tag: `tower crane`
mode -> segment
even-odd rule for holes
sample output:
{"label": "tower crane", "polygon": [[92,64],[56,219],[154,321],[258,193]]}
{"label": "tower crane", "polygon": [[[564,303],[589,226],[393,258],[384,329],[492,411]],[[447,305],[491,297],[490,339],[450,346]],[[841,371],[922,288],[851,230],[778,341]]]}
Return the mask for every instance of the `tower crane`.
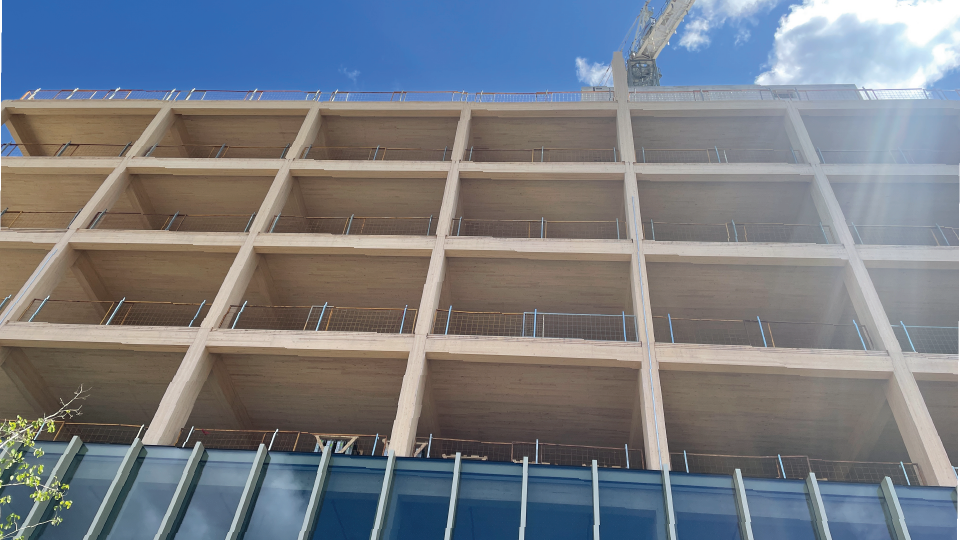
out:
{"label": "tower crane", "polygon": [[643,8],[634,23],[636,30],[633,41],[628,52],[627,64],[628,86],[659,86],[661,74],[656,63],[656,58],[668,43],[670,37],[676,32],[677,28],[693,5],[695,0],[667,0],[659,15],[655,17],[653,11],[649,6],[651,0],[646,0]]}

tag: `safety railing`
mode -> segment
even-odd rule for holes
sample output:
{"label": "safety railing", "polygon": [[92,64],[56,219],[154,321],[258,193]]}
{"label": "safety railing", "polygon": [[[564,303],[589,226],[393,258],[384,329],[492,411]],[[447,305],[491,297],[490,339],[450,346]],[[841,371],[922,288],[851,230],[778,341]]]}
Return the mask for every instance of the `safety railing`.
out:
{"label": "safety railing", "polygon": [[314,433],[310,432],[279,430],[235,430],[200,428],[195,426],[188,429],[181,429],[175,446],[188,447],[200,441],[205,448],[216,449],[247,450],[257,450],[260,444],[267,446],[269,450],[283,452],[318,452],[329,442],[334,443],[333,449],[335,453],[347,455],[385,455],[387,439],[378,435]]}
{"label": "safety railing", "polygon": [[440,149],[408,148],[397,148],[381,146],[369,147],[344,147],[310,146],[303,150],[302,159],[327,160],[364,160],[397,161],[450,161],[452,157],[451,150],[447,147]]}
{"label": "safety railing", "polygon": [[269,233],[306,233],[350,235],[434,235],[436,231],[437,219],[432,216],[426,217],[365,217],[352,215],[345,217],[314,217],[284,216],[279,214],[274,218]]}
{"label": "safety railing", "polygon": [[669,315],[663,316],[653,316],[655,340],[660,343],[677,343],[750,346],[757,347],[871,350],[873,345],[865,327],[854,320],[847,324],[833,324],[802,322],[768,321],[759,318],[744,320],[678,318]]}
{"label": "safety railing", "polygon": [[475,102],[492,103],[519,103],[548,102],[552,103],[561,102],[609,102],[615,100],[614,91],[610,90],[553,92],[549,91],[537,92],[480,92],[475,95]]}
{"label": "safety railing", "polygon": [[900,320],[898,325],[893,323],[892,327],[903,351],[921,353],[958,355],[958,327],[917,326],[911,325],[906,325]]}
{"label": "safety railing", "polygon": [[373,308],[339,307],[328,304],[305,306],[272,306],[250,305],[245,301],[243,305],[232,305],[221,321],[220,328],[227,329],[249,329],[360,332],[409,334],[413,332],[417,313],[417,309],[406,306],[402,308]]}
{"label": "safety railing", "polygon": [[491,149],[471,147],[466,152],[465,160],[475,162],[618,162],[618,153],[616,148],[597,149],[579,148],[554,148],[544,147],[529,149]]}
{"label": "safety railing", "polygon": [[245,146],[221,144],[207,145],[162,145],[156,144],[145,151],[142,157],[173,158],[202,158],[206,159],[233,158],[281,159],[286,157],[290,145],[282,146]]}
{"label": "safety railing", "polygon": [[760,478],[804,480],[813,472],[819,480],[876,484],[882,481],[885,476],[889,476],[894,483],[900,485],[924,485],[917,465],[909,462],[866,462],[813,459],[803,455],[745,456],[686,453],[670,453],[671,471],[678,472],[732,475],[735,469],[740,469],[743,476]]}
{"label": "safety railing", "polygon": [[518,313],[454,311],[451,305],[450,309],[437,309],[432,334],[449,335],[529,337],[637,342],[638,338],[635,316],[624,313],[619,314],[595,314],[545,313],[537,310]]}
{"label": "safety railing", "polygon": [[124,298],[118,302],[102,301],[53,300],[48,297],[42,299],[35,299],[18,320],[25,322],[42,322],[60,324],[79,324],[115,326],[175,326],[190,327],[199,326],[206,316],[210,306],[205,300],[200,303],[187,303],[136,301],[129,301]]}
{"label": "safety railing", "polygon": [[837,243],[829,225],[815,224],[748,223],[740,223],[733,221],[721,224],[673,223],[651,221],[642,224],[644,240],[663,241],[732,242],[769,242],[826,244]]}
{"label": "safety railing", "polygon": [[533,442],[489,442],[474,440],[429,437],[417,437],[415,444],[414,457],[437,459],[455,459],[457,453],[461,453],[461,459],[483,461],[511,463],[522,463],[525,456],[531,464],[590,467],[593,460],[597,460],[599,467],[644,469],[643,451],[638,448],[631,448],[626,444],[622,447],[602,447],[558,444],[541,442],[537,439]]}
{"label": "safety railing", "polygon": [[[613,89],[558,92],[486,92],[448,91],[399,91],[377,92],[262,90],[150,90],[117,88],[113,89],[38,89],[26,92],[20,99],[25,100],[112,100],[116,99],[183,100],[224,100],[265,101],[269,100],[350,101],[364,102],[377,101],[468,101],[501,103],[615,101]],[[769,88],[763,87],[754,89],[630,90],[629,100],[638,102],[661,101],[667,102],[684,101],[737,101],[784,100],[806,101],[919,99],[924,100],[960,100],[960,90],[915,89],[821,89]]]}
{"label": "safety railing", "polygon": [[786,149],[728,149],[716,147],[703,149],[658,149],[638,147],[637,160],[642,163],[785,163],[792,164],[805,163],[802,153],[798,150]]}
{"label": "safety railing", "polygon": [[37,144],[31,143],[27,144],[7,143],[0,144],[0,156],[7,157],[123,157],[132,145],[132,142],[121,144],[99,144],[66,142],[62,144]]}
{"label": "safety railing", "polygon": [[55,419],[54,432],[50,433],[45,429],[40,432],[35,440],[42,441],[70,441],[73,436],[78,436],[86,443],[123,444],[131,444],[134,439],[145,433],[147,425],[112,424],[67,422]]}
{"label": "safety railing", "polygon": [[247,232],[256,214],[182,214],[178,212],[173,214],[147,214],[103,211],[96,214],[88,229],[134,230],[153,230],[195,232]]}
{"label": "safety railing", "polygon": [[501,220],[467,219],[460,217],[452,222],[452,234],[456,236],[483,236],[503,238],[554,238],[577,239],[616,239],[627,238],[626,231],[626,223],[618,218],[612,221],[555,221],[542,219],[538,220]]}
{"label": "safety railing", "polygon": [[960,151],[954,150],[910,149],[865,150],[846,150],[822,149],[816,148],[821,164],[960,164]]}
{"label": "safety railing", "polygon": [[880,245],[916,245],[939,246],[960,246],[960,238],[957,227],[950,227],[937,225],[929,226],[865,225],[850,223],[849,228],[855,243],[859,244]]}
{"label": "safety railing", "polygon": [[0,228],[21,230],[24,229],[51,229],[60,230],[68,228],[79,213],[66,211],[62,212],[40,212],[11,210],[5,209],[0,212]]}

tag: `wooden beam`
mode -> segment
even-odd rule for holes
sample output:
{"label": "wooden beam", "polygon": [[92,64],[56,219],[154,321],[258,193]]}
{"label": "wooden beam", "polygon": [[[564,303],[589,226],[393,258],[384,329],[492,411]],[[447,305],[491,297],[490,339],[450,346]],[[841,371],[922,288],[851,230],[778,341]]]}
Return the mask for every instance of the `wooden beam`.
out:
{"label": "wooden beam", "polygon": [[54,396],[42,376],[22,350],[17,347],[5,347],[0,349],[0,367],[15,385],[21,394],[34,410],[37,415],[42,416],[56,412],[60,407],[60,403]]}
{"label": "wooden beam", "polygon": [[143,438],[144,445],[175,445],[181,429],[186,423],[191,414],[199,394],[213,366],[213,358],[204,345],[205,339],[210,332],[210,328],[201,328],[195,341],[187,351],[174,377],[168,385],[146,433]]}
{"label": "wooden beam", "polygon": [[878,387],[869,400],[862,404],[863,410],[860,417],[855,425],[852,433],[843,446],[837,449],[841,460],[852,461],[867,461],[871,453],[874,449],[888,423],[892,417],[892,413],[886,399],[886,388],[887,382]]}
{"label": "wooden beam", "polygon": [[420,420],[418,424],[418,432],[422,436],[431,434],[435,437],[441,437],[441,426],[436,403],[433,397],[429,371],[430,370],[429,361],[426,366],[427,374],[425,379]]}
{"label": "wooden beam", "polygon": [[239,429],[254,429],[254,424],[249,415],[226,367],[220,355],[212,355],[213,359],[210,375],[213,379],[211,386],[217,400],[224,409],[231,412]]}

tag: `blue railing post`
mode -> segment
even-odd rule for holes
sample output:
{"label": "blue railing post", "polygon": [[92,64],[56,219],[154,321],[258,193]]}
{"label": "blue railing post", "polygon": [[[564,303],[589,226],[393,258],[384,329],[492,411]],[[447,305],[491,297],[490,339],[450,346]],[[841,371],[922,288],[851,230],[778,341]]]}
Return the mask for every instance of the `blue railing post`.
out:
{"label": "blue railing post", "polygon": [[231,329],[234,329],[238,321],[240,316],[244,310],[247,304],[247,301],[244,301],[244,302],[237,314],[236,319],[235,317],[234,321],[231,326]]}
{"label": "blue railing post", "polygon": [[109,326],[115,316],[124,302],[125,301],[125,297],[121,299],[121,300],[117,305],[113,312],[107,321],[106,320],[105,326]]}
{"label": "blue railing post", "polygon": [[900,324],[907,338],[909,343],[912,350],[912,352],[917,352],[910,336],[906,326],[904,324],[902,320],[901,319]]}
{"label": "blue railing post", "polygon": [[671,343],[675,343],[674,333],[672,323],[672,319],[670,314],[668,312],[668,324],[670,332],[671,342]]}
{"label": "blue railing post", "polygon": [[428,224],[426,234],[428,237],[430,234],[430,232],[432,224],[432,214],[431,214],[428,220]]}
{"label": "blue railing post", "polygon": [[537,334],[537,309],[535,308],[533,315],[533,337],[535,338]]}
{"label": "blue railing post", "polygon": [[619,224],[619,217],[615,218],[615,222],[617,231],[617,239],[619,240],[621,239],[620,235]]}
{"label": "blue railing post", "polygon": [[32,322],[37,313],[39,312],[48,300],[49,299],[49,295],[45,297],[45,298],[37,309],[31,316],[28,320],[27,322]]}
{"label": "blue railing post", "polygon": [[521,337],[525,337],[525,326],[526,316],[527,312],[523,312],[522,319],[521,333]]}
{"label": "blue railing post", "polygon": [[642,156],[643,160],[643,163],[646,163],[645,155],[645,151],[644,147],[641,147]]}
{"label": "blue railing post", "polygon": [[826,244],[830,244],[830,242],[825,232],[822,222],[819,222],[820,227]]}
{"label": "blue railing post", "polygon": [[855,319],[853,319],[853,324],[857,332],[858,336],[859,337],[864,351],[868,350],[867,349],[863,336],[860,330],[859,325]]}
{"label": "blue railing post", "polygon": [[652,240],[655,241],[656,241],[655,235],[655,231],[654,222],[652,218],[651,221],[651,230]]}
{"label": "blue railing post", "polygon": [[822,164],[826,164],[824,157],[819,147],[816,147],[816,151],[820,160]]}
{"label": "blue railing post", "polygon": [[541,219],[541,234],[540,238],[542,239],[544,238],[545,226],[545,219],[543,216]]}
{"label": "blue railing post", "polygon": [[765,334],[763,329],[761,320],[759,316],[757,316],[758,325],[760,328],[761,334],[763,341],[764,347],[766,348],[767,347],[767,343],[765,338]]}
{"label": "blue railing post", "polygon": [[201,311],[205,304],[206,300],[204,299],[200,305],[196,313],[193,318],[188,325],[188,328],[193,326],[192,325],[196,319],[199,315]]}
{"label": "blue railing post", "polygon": [[276,226],[282,214],[282,211],[280,214],[279,212],[273,221],[273,222],[269,231],[269,233],[273,233]]}
{"label": "blue railing post", "polygon": [[174,215],[171,218],[167,225],[164,229],[165,231],[169,231],[173,224],[173,223],[178,216],[180,211],[176,211]]}
{"label": "blue railing post", "polygon": [[345,235],[349,235],[349,234],[355,214],[351,214],[351,216],[350,216],[344,233]]}
{"label": "blue railing post", "polygon": [[735,242],[739,243],[738,237],[738,233],[737,231],[735,222],[732,220],[731,219],[731,223],[733,226],[733,230],[734,234]]}
{"label": "blue railing post", "polygon": [[452,312],[452,305],[450,305],[448,310],[448,314],[444,335],[448,335],[449,328]]}
{"label": "blue railing post", "polygon": [[948,240],[939,224],[935,224],[937,228],[945,242],[947,246],[951,245]]}
{"label": "blue railing post", "polygon": [[408,305],[405,305],[402,318],[401,321],[399,334],[402,334],[405,321],[406,313],[407,313]]}
{"label": "blue railing post", "polygon": [[721,159],[720,161],[720,155],[717,146],[715,146],[715,150],[718,161],[718,163],[722,163]]}
{"label": "blue railing post", "polygon": [[255,213],[252,213],[245,228],[243,232],[245,233],[249,232],[250,227],[254,218],[255,218],[257,212],[253,212]]}
{"label": "blue railing post", "polygon": [[628,341],[627,337],[626,322],[625,311],[622,311],[622,312],[623,334],[625,343],[627,341]]}
{"label": "blue railing post", "polygon": [[319,331],[320,326],[326,310],[328,306],[328,302],[325,302],[325,303],[322,308],[321,313],[316,326],[315,331]]}
{"label": "blue railing post", "polygon": [[461,226],[462,228],[462,222],[463,216],[460,216],[458,223],[457,233],[456,236],[460,236]]}
{"label": "blue railing post", "polygon": [[863,244],[862,238],[859,234],[859,232],[856,226],[852,221],[850,224],[854,231],[860,244]]}

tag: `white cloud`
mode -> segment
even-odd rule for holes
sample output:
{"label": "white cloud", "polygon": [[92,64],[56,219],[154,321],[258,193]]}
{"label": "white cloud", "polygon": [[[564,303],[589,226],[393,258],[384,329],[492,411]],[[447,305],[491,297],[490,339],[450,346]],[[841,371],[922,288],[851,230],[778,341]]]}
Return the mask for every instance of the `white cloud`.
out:
{"label": "white cloud", "polygon": [[590,63],[586,58],[578,57],[575,60],[577,71],[578,80],[590,86],[601,86],[609,73],[610,64],[595,63]]}
{"label": "white cloud", "polygon": [[757,77],[756,84],[853,83],[863,86],[877,88],[919,87],[931,84],[943,77],[945,73],[960,66],[960,3],[956,0],[804,0],[802,5],[791,6],[791,11],[781,18],[770,55],[769,70]]}
{"label": "white cloud", "polygon": [[356,83],[357,79],[360,74],[360,70],[348,70],[342,67],[337,70],[348,78],[353,82]]}
{"label": "white cloud", "polygon": [[[685,25],[679,45],[691,51],[696,51],[710,45],[711,41],[709,35],[710,30],[722,26],[729,21],[734,22],[740,22],[750,19],[762,11],[771,9],[781,0],[697,0],[691,12],[692,20]],[[749,39],[750,31],[741,29],[738,33],[735,44],[739,45]]]}

